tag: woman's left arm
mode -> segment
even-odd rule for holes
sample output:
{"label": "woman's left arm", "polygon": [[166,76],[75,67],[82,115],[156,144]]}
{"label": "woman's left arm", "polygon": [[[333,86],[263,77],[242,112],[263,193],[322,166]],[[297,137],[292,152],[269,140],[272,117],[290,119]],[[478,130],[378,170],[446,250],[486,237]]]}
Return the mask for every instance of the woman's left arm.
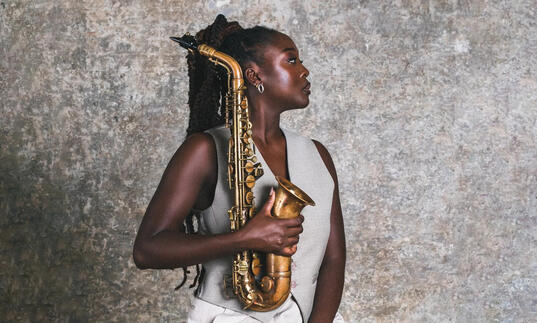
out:
{"label": "woman's left arm", "polygon": [[339,194],[337,174],[331,157],[326,148],[320,143],[314,140],[314,142],[322,158],[334,181],[334,188],[330,219],[330,233],[326,249],[321,266],[319,271],[314,301],[312,312],[309,319],[309,323],[320,322],[332,322],[338,310],[343,290],[346,256],[345,235]]}

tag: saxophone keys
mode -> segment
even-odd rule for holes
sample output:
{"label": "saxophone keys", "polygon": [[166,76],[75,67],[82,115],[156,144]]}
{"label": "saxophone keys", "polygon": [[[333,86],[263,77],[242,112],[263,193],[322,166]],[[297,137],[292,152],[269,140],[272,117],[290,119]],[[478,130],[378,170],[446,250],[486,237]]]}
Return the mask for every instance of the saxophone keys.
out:
{"label": "saxophone keys", "polygon": [[253,172],[255,169],[255,165],[253,163],[249,162],[247,162],[244,167],[245,170],[249,173]]}
{"label": "saxophone keys", "polygon": [[234,209],[233,207],[227,211],[229,216],[230,224],[231,231],[236,231],[235,218],[233,210]]}
{"label": "saxophone keys", "polygon": [[254,199],[254,197],[253,192],[249,191],[249,192],[245,194],[247,195],[245,197],[246,203],[251,205]]}
{"label": "saxophone keys", "polygon": [[248,270],[249,266],[248,267],[248,262],[244,260],[243,260],[238,263],[237,263],[236,267],[236,271],[239,275],[244,276],[248,274]]}
{"label": "saxophone keys", "polygon": [[240,107],[244,110],[248,108],[248,105],[246,97],[243,97],[242,101],[241,102]]}
{"label": "saxophone keys", "polygon": [[262,167],[261,163],[256,163],[254,166],[254,176],[256,179],[264,175],[264,171]]}
{"label": "saxophone keys", "polygon": [[251,129],[251,128],[247,122],[248,119],[244,118],[245,119],[240,119],[241,123],[241,127],[240,125],[241,130],[245,131],[246,132]]}
{"label": "saxophone keys", "polygon": [[254,174],[255,177],[258,178],[264,175],[264,170],[260,167],[261,168],[257,168],[255,173]]}
{"label": "saxophone keys", "polygon": [[274,280],[268,276],[264,276],[261,281],[260,285],[262,290],[266,293],[270,292],[274,287]]}
{"label": "saxophone keys", "polygon": [[261,274],[262,268],[263,267],[260,258],[255,257],[252,261],[251,267],[253,275],[255,276],[259,276]]}
{"label": "saxophone keys", "polygon": [[245,180],[244,183],[248,188],[252,189],[255,185],[255,177],[252,175],[248,175]]}
{"label": "saxophone keys", "polygon": [[244,149],[244,157],[245,155],[248,159],[248,157],[252,157],[254,154],[251,148],[249,147],[248,147]]}

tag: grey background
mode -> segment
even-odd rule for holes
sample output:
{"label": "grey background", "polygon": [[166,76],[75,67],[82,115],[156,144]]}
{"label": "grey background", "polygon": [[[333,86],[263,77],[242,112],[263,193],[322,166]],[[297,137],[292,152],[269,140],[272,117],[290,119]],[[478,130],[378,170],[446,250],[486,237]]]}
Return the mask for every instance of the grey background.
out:
{"label": "grey background", "polygon": [[501,1],[469,0],[432,1],[201,1],[0,1],[0,103],[0,228],[0,314],[7,321],[117,321],[160,322],[185,321],[192,290],[172,290],[182,276],[180,271],[138,271],[130,254],[135,233],[167,162],[183,140],[188,118],[185,52],[167,38],[207,26],[220,12],[248,27],[259,23],[282,31],[293,37],[311,74],[312,89],[311,104],[306,110],[285,113],[282,123],[326,144],[338,169],[348,249],[345,289],[340,311],[348,322],[531,322],[537,315],[537,152],[537,2],[530,0]]}

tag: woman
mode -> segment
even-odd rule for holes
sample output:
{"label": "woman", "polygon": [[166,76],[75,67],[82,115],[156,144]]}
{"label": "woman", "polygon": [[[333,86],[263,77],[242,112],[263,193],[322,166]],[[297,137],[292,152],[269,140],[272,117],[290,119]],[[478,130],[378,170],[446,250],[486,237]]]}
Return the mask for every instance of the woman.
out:
{"label": "woman", "polygon": [[[229,129],[222,127],[223,119],[220,107],[221,94],[226,92],[221,81],[227,76],[201,55],[188,54],[190,84],[189,101],[191,112],[187,138],[172,158],[146,211],[136,238],[133,255],[137,268],[175,268],[202,264],[206,274],[200,284],[189,318],[190,322],[222,322],[227,318],[231,322],[332,322],[337,312],[343,288],[345,257],[345,243],[336,172],[330,155],[322,144],[305,138],[291,131],[279,129],[280,114],[287,110],[304,108],[309,104],[310,85],[306,78],[310,72],[303,66],[294,42],[285,34],[263,27],[243,29],[235,22],[228,23],[224,16],[219,15],[214,23],[196,35],[196,39],[232,56],[239,62],[243,71],[256,151],[265,173],[256,184],[255,193],[258,212],[241,231],[231,233],[226,212],[230,204],[231,191],[226,187],[227,166],[226,155]],[[222,284],[223,276],[230,273],[232,255],[243,250],[255,250],[293,257],[292,296],[278,309],[268,312],[243,311],[237,299],[226,299]],[[275,175],[290,179],[313,198],[318,206],[305,208],[298,219],[276,219],[270,216],[274,195],[272,188],[276,186]],[[192,209],[200,213],[199,234],[186,234],[182,224],[186,220],[186,227],[192,229]]]}

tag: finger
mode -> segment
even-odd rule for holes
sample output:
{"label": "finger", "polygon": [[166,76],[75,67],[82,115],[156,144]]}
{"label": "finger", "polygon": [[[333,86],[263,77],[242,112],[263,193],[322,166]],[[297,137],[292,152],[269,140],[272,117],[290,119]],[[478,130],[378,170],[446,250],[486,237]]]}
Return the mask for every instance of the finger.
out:
{"label": "finger", "polygon": [[290,247],[290,248],[293,254],[296,253],[297,249],[297,244],[294,245]]}
{"label": "finger", "polygon": [[296,253],[297,249],[296,245],[291,247],[286,247],[282,249],[281,253],[280,253],[281,255],[289,257]]}
{"label": "finger", "polygon": [[283,220],[286,221],[285,224],[286,225],[289,227],[297,227],[301,226],[304,220],[304,217],[300,215],[301,216],[299,216],[295,218],[287,219]]}
{"label": "finger", "polygon": [[270,210],[271,210],[275,200],[275,195],[274,190],[272,187],[271,190],[269,194],[269,196],[262,209],[262,212],[267,214],[270,215]]}
{"label": "finger", "polygon": [[294,236],[298,236],[303,232],[303,228],[301,226],[299,227],[294,227],[288,228],[287,233],[287,234],[289,237]]}
{"label": "finger", "polygon": [[298,236],[293,236],[295,237],[290,237],[287,239],[287,243],[286,245],[287,247],[291,246],[292,247],[293,245],[297,245],[299,241],[299,240]]}

